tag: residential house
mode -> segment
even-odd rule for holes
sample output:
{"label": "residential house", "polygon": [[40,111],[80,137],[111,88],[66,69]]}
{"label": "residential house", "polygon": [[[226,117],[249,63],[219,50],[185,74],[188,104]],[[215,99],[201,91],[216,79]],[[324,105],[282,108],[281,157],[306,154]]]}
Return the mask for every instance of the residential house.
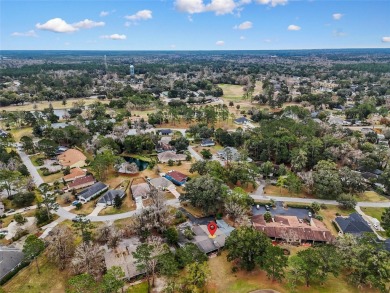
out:
{"label": "residential house", "polygon": [[96,183],[85,189],[79,193],[78,194],[77,196],[80,202],[85,203],[89,201],[94,199],[97,196],[108,189],[108,186],[104,184],[101,182],[96,182]]}
{"label": "residential house", "polygon": [[140,198],[145,199],[148,197],[150,190],[150,185],[147,183],[138,183],[140,184],[131,185],[131,191],[133,199]]}
{"label": "residential house", "polygon": [[0,246],[0,281],[8,274],[16,269],[21,263],[24,257],[24,255],[22,251],[16,248],[13,248],[4,246]]}
{"label": "residential house", "polygon": [[186,155],[182,154],[177,154],[176,152],[170,151],[166,151],[161,153],[160,153],[157,155],[158,159],[158,161],[162,163],[166,163],[171,160],[172,161],[174,162],[183,161],[186,159]]}
{"label": "residential house", "polygon": [[80,167],[80,168],[86,165],[86,157],[83,153],[78,150],[74,149],[69,149],[57,156],[59,163],[62,167],[69,167],[71,168]]}
{"label": "residential house", "polygon": [[176,151],[175,147],[171,145],[168,143],[161,141],[157,143],[156,149],[157,153],[165,152],[167,151],[171,151],[175,152]]}
{"label": "residential house", "polygon": [[[188,243],[193,243],[202,251],[207,254],[217,252],[224,247],[226,239],[231,233],[235,229],[228,225],[225,221],[221,220],[217,220],[216,223],[218,227],[214,235],[217,237],[211,238],[208,236],[210,235],[207,228],[207,225],[194,225],[189,222],[184,223],[179,226],[179,246],[183,246]],[[190,228],[194,235],[193,239],[189,240],[184,236],[184,231]]]}
{"label": "residential house", "polygon": [[[218,156],[222,159],[226,161],[237,161],[241,160],[241,156],[237,149],[232,147],[225,147],[225,148],[217,153]],[[247,158],[247,161],[250,162],[253,160],[251,158]]]}
{"label": "residential house", "polygon": [[139,169],[137,165],[138,164],[133,163],[125,162],[119,165],[116,165],[115,167],[118,173],[125,174],[129,174],[133,175],[139,173]]}
{"label": "residential house", "polygon": [[249,123],[249,119],[248,119],[245,117],[241,117],[234,120],[235,125],[236,124],[241,125],[247,125],[245,124]]}
{"label": "residential house", "polygon": [[343,234],[348,233],[353,234],[356,236],[360,236],[364,233],[372,233],[373,231],[371,228],[361,215],[357,213],[353,213],[346,217],[338,216],[334,221],[338,228],[340,232],[338,232]]}
{"label": "residential house", "polygon": [[116,249],[111,249],[104,245],[105,252],[104,254],[106,266],[108,270],[114,266],[120,266],[125,275],[125,278],[129,280],[137,277],[144,274],[146,272],[143,270],[139,270],[137,267],[136,261],[132,253],[136,251],[137,248],[141,243],[138,237],[134,237],[127,239],[122,239],[115,248]]}
{"label": "residential house", "polygon": [[170,129],[158,129],[158,133],[161,135],[167,136],[165,135],[172,135],[173,131]]}
{"label": "residential house", "polygon": [[107,207],[105,206],[110,206],[114,205],[114,200],[116,196],[119,196],[122,200],[125,196],[125,191],[121,190],[110,190],[108,191],[100,197],[97,203],[97,206],[102,206]]}
{"label": "residential house", "polygon": [[157,177],[159,178],[148,179],[150,184],[150,185],[159,190],[163,190],[163,191],[174,188],[175,187],[173,183],[164,177]]}
{"label": "residential house", "polygon": [[88,175],[83,177],[75,179],[74,181],[68,184],[68,189],[71,190],[75,189],[76,190],[80,189],[85,188],[94,184],[95,182],[95,180],[93,176],[92,175]]}
{"label": "residential house", "polygon": [[180,172],[172,170],[172,171],[167,172],[164,177],[166,178],[175,184],[179,186],[183,185],[186,183],[188,176]]}
{"label": "residential house", "polygon": [[311,218],[309,223],[304,220],[299,219],[295,216],[275,216],[271,222],[266,222],[264,218],[263,214],[252,216],[252,224],[254,228],[265,233],[270,238],[277,241],[285,241],[289,243],[294,243],[298,244],[305,243],[331,243],[334,239],[331,233],[321,221]]}
{"label": "residential house", "polygon": [[215,142],[211,139],[209,138],[207,139],[203,139],[201,143],[201,146],[204,147],[208,147],[215,146]]}
{"label": "residential house", "polygon": [[71,169],[69,174],[64,176],[63,179],[66,182],[71,182],[79,178],[85,177],[86,175],[86,171],[78,167]]}

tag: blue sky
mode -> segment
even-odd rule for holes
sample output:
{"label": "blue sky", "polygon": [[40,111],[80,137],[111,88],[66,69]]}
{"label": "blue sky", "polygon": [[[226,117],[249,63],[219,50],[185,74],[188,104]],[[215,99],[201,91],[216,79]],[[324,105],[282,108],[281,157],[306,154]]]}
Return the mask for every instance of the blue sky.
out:
{"label": "blue sky", "polygon": [[347,48],[390,48],[390,1],[330,0],[293,1],[289,0],[167,0],[158,1],[148,0],[143,1],[123,0],[66,0],[0,0],[0,49],[41,50],[162,50],[213,50],[217,49],[230,50]]}

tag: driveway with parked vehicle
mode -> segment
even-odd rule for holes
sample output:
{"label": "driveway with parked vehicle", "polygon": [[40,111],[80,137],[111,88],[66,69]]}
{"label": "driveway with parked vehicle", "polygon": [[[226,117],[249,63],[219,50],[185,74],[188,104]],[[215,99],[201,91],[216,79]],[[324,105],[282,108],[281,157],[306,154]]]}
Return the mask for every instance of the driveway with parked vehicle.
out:
{"label": "driveway with parked vehicle", "polygon": [[[276,207],[270,207],[269,211],[272,215],[291,216],[295,216],[300,219],[308,218],[309,216],[309,211],[311,214],[311,209],[299,208],[287,208],[287,209],[283,207],[283,202],[276,202]],[[267,210],[265,206],[258,206],[256,205],[252,207],[253,216],[254,215],[264,214]]]}

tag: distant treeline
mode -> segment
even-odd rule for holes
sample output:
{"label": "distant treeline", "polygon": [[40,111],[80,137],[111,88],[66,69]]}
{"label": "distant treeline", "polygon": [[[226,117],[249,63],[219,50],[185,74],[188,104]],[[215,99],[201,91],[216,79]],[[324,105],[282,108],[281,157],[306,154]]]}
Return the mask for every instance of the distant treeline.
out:
{"label": "distant treeline", "polygon": [[339,70],[347,70],[360,71],[364,71],[372,73],[390,73],[390,63],[361,63],[357,64],[337,64],[333,65],[333,69],[338,71]]}

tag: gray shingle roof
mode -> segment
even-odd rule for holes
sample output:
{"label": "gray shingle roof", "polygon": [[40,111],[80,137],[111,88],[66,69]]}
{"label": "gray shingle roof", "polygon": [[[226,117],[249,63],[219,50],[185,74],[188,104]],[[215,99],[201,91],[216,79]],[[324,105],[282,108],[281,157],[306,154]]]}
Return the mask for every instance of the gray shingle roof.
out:
{"label": "gray shingle roof", "polygon": [[0,248],[0,280],[11,271],[22,261],[24,256],[21,250],[15,248],[1,247]]}
{"label": "gray shingle roof", "polygon": [[125,192],[122,190],[108,190],[103,196],[102,195],[98,201],[98,203],[104,203],[108,205],[113,205],[114,200],[117,195],[119,195],[122,199],[125,195]]}
{"label": "gray shingle roof", "polygon": [[356,213],[352,213],[349,217],[346,218],[342,217],[336,217],[336,219],[335,220],[341,229],[343,233],[360,234],[367,232],[373,232],[371,228],[366,222],[360,214]]}

